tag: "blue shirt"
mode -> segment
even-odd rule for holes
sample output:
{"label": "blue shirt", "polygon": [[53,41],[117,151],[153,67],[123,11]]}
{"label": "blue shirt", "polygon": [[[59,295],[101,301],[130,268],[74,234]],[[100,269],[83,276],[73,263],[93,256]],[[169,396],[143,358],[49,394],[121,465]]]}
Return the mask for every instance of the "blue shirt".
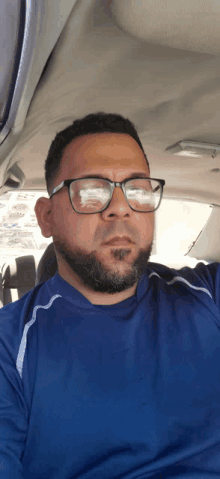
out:
{"label": "blue shirt", "polygon": [[201,262],[193,269],[187,267],[177,270],[155,263],[149,263],[138,284],[136,295],[113,306],[93,305],[80,293],[57,274],[51,279],[37,286],[19,300],[0,309],[0,479],[166,479],[209,479],[220,478],[220,263],[205,265]]}

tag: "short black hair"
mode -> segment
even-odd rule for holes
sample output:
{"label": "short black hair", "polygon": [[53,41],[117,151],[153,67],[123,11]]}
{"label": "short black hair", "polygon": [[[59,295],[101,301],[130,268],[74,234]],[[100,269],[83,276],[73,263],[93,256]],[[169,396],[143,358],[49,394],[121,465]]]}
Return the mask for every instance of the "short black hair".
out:
{"label": "short black hair", "polygon": [[75,120],[71,125],[58,133],[54,139],[50,147],[45,164],[45,179],[48,193],[52,189],[55,178],[59,170],[65,148],[76,138],[90,134],[105,133],[109,132],[114,133],[128,134],[137,142],[143,152],[149,169],[149,164],[142,145],[134,125],[131,121],[118,114],[110,114],[102,112],[88,114],[88,115],[80,119]]}

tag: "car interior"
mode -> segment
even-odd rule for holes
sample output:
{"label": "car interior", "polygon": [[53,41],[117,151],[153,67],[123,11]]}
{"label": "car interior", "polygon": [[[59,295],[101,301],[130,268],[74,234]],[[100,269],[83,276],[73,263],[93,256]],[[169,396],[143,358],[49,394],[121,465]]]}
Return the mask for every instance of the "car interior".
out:
{"label": "car interior", "polygon": [[[185,256],[209,263],[220,260],[220,142],[219,135],[220,113],[220,31],[219,27],[220,3],[213,0],[153,0],[60,0],[0,0],[0,197],[11,191],[40,191],[45,194],[44,164],[51,142],[59,131],[67,127],[76,119],[95,112],[119,113],[134,123],[150,164],[151,177],[165,179],[163,198],[180,202],[190,202],[208,206],[211,211]],[[20,298],[38,284],[52,277],[58,269],[52,241],[41,256],[28,254],[13,258],[4,264],[1,272],[0,291],[0,307]]]}

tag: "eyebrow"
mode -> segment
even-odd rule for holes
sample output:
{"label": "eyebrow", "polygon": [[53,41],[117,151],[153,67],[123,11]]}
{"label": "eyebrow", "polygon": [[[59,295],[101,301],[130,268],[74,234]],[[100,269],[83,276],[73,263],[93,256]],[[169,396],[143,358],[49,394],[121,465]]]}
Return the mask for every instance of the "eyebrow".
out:
{"label": "eyebrow", "polygon": [[[139,178],[149,178],[146,173],[142,172],[135,172],[133,173],[127,177],[126,178],[126,179]],[[81,177],[82,179],[85,178],[90,178],[94,177],[103,179],[107,179],[107,180],[109,179],[99,174],[89,174],[91,175],[87,175],[83,177]]]}

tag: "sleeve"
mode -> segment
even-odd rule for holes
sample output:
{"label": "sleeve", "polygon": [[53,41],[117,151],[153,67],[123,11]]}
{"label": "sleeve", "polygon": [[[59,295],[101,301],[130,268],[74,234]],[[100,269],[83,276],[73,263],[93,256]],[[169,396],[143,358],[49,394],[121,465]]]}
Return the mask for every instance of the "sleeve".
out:
{"label": "sleeve", "polygon": [[24,479],[21,458],[24,450],[28,427],[28,408],[24,398],[22,380],[16,368],[16,354],[17,352],[18,332],[15,319],[14,322],[14,328],[12,319],[7,313],[7,307],[0,310],[0,479]]}

